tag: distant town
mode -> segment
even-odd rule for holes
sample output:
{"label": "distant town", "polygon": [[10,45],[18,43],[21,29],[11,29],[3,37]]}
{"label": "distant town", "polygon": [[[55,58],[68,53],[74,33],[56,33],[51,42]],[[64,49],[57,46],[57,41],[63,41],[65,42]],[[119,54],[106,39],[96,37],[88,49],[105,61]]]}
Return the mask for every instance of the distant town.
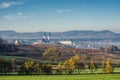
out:
{"label": "distant town", "polygon": [[34,45],[47,44],[51,44],[62,45],[76,48],[80,48],[95,49],[99,49],[101,47],[106,48],[108,46],[114,45],[118,47],[119,49],[120,47],[120,41],[119,40],[105,39],[92,39],[92,37],[90,41],[90,39],[61,39],[63,38],[59,39],[52,39],[52,36],[50,32],[49,33],[45,33],[42,37],[41,39],[5,39],[5,41],[4,42],[9,44],[22,45]]}

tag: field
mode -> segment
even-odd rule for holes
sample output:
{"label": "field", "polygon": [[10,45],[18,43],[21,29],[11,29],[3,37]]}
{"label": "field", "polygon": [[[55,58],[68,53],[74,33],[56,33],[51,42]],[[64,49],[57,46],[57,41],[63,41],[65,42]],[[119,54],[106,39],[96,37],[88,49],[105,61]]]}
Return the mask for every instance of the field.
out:
{"label": "field", "polygon": [[0,80],[120,80],[120,74],[92,74],[90,75],[38,75],[24,76],[0,76]]}

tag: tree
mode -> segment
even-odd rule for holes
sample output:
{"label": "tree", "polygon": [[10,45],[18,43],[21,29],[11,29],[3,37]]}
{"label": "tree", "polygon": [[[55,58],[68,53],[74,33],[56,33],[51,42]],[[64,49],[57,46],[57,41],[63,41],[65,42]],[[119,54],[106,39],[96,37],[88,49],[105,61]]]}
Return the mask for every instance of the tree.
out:
{"label": "tree", "polygon": [[77,69],[79,73],[86,68],[85,67],[85,66],[83,62],[82,62],[79,54],[74,54],[76,55],[72,57],[64,62],[64,66],[67,71],[68,74],[72,74],[74,70],[76,70]]}
{"label": "tree", "polygon": [[12,59],[11,62],[13,70],[14,73],[15,70],[15,66],[16,60],[14,59]]}
{"label": "tree", "polygon": [[109,46],[105,48],[105,52],[114,51],[119,51],[119,48],[117,46],[113,45],[112,45],[110,46]]}
{"label": "tree", "polygon": [[42,74],[44,72],[43,68],[43,64],[42,63],[38,63],[34,65],[35,72],[38,74]]}
{"label": "tree", "polygon": [[105,49],[101,46],[99,46],[99,50],[103,50],[102,51]]}
{"label": "tree", "polygon": [[70,66],[68,67],[72,70],[74,70],[76,68],[76,64],[74,58],[70,58],[69,60],[69,64]]}
{"label": "tree", "polygon": [[5,63],[7,62],[3,59],[0,59],[0,73],[4,73],[5,69],[4,70],[5,67]]}
{"label": "tree", "polygon": [[43,57],[48,59],[52,59],[50,60],[54,59],[54,60],[60,56],[62,54],[55,48],[51,48],[47,49],[43,54]]}
{"label": "tree", "polygon": [[57,68],[58,70],[56,71],[60,74],[62,74],[62,71],[63,67],[61,63],[58,63]]}
{"label": "tree", "polygon": [[76,67],[76,64],[74,59],[72,58],[69,59],[64,62],[64,66],[67,71],[66,73],[68,74],[72,74]]}
{"label": "tree", "polygon": [[91,73],[93,73],[96,69],[97,71],[97,65],[92,61],[90,61],[88,65],[89,70],[90,68]]}
{"label": "tree", "polygon": [[105,67],[103,70],[103,73],[113,73],[114,69],[112,66],[111,61],[110,59],[107,59]]}
{"label": "tree", "polygon": [[120,68],[120,60],[118,60],[118,65]]}
{"label": "tree", "polygon": [[3,39],[1,37],[0,40],[0,45],[3,43]]}
{"label": "tree", "polygon": [[52,74],[52,65],[50,64],[44,64],[43,67],[43,72],[46,74]]}
{"label": "tree", "polygon": [[105,61],[102,61],[101,63],[101,67],[104,68],[105,66]]}
{"label": "tree", "polygon": [[77,69],[79,73],[79,75],[82,70],[85,70],[85,66],[83,62],[81,57],[79,56],[82,54],[75,54],[75,56],[73,56],[73,57],[75,64],[74,63],[75,69]]}
{"label": "tree", "polygon": [[19,74],[31,74],[35,72],[35,70],[34,65],[35,65],[34,61],[26,61],[20,68]]}
{"label": "tree", "polygon": [[80,62],[80,55],[79,54],[75,54],[75,56],[73,56],[73,58],[76,62]]}
{"label": "tree", "polygon": [[8,74],[6,73],[11,72],[12,68],[11,64],[10,63],[10,62],[5,61],[7,60],[1,59],[0,60],[0,74]]}
{"label": "tree", "polygon": [[80,73],[83,69],[84,71],[85,69],[85,64],[83,62],[79,62],[77,63],[76,64],[76,68],[78,71],[80,75]]}

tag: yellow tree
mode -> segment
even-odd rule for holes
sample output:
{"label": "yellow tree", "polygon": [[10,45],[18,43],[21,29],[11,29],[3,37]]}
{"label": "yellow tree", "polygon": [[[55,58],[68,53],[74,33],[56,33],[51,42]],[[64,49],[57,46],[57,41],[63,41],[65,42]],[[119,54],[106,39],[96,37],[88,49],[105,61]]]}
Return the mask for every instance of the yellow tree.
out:
{"label": "yellow tree", "polygon": [[25,74],[29,74],[33,73],[35,69],[34,70],[34,65],[35,65],[34,61],[26,61],[23,66],[23,67],[25,71],[24,72]]}
{"label": "yellow tree", "polygon": [[63,67],[61,63],[58,63],[57,67],[58,71],[57,69],[58,73],[62,74],[62,71]]}
{"label": "yellow tree", "polygon": [[105,73],[112,73],[114,70],[112,66],[111,61],[110,59],[107,59],[105,67],[103,71]]}
{"label": "yellow tree", "polygon": [[67,69],[67,73],[69,74],[73,73],[73,71],[77,69],[79,72],[79,73],[86,68],[85,67],[85,66],[83,62],[81,62],[81,59],[79,54],[74,54],[76,55],[72,57],[64,62],[65,69]]}
{"label": "yellow tree", "polygon": [[54,60],[56,59],[60,56],[60,52],[55,48],[51,48],[47,49],[43,54],[43,57],[49,59],[53,60],[52,59]]}
{"label": "yellow tree", "polygon": [[32,67],[33,67],[34,63],[33,61],[26,61],[24,64],[26,69],[28,69]]}
{"label": "yellow tree", "polygon": [[43,64],[42,63],[38,63],[34,65],[35,72],[38,74],[42,74],[44,70],[43,69]]}
{"label": "yellow tree", "polygon": [[72,58],[69,59],[64,62],[64,66],[67,71],[67,74],[72,74],[74,70],[76,67],[75,60]]}
{"label": "yellow tree", "polygon": [[85,70],[85,64],[83,62],[85,59],[86,58],[85,55],[81,57],[80,55],[81,55],[81,51],[80,54],[76,54],[75,53],[75,57],[74,55],[73,58],[75,61],[75,69],[77,69],[79,73],[79,75],[81,71]]}
{"label": "yellow tree", "polygon": [[74,58],[70,58],[69,61],[69,66],[70,64],[69,68],[72,70],[74,70],[76,67]]}
{"label": "yellow tree", "polygon": [[76,62],[80,62],[80,55],[79,54],[75,54],[75,56],[73,56],[73,58]]}
{"label": "yellow tree", "polygon": [[67,74],[69,72],[69,68],[70,64],[69,66],[69,60],[66,60],[63,65],[65,66],[63,67],[67,70]]}

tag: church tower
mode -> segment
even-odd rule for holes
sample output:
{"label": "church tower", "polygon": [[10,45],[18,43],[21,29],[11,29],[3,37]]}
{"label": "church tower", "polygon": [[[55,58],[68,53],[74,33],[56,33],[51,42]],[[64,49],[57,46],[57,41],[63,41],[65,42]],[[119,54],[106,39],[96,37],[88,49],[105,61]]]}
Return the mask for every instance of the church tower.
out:
{"label": "church tower", "polygon": [[47,38],[49,42],[51,39],[51,35],[49,31],[48,36]]}

